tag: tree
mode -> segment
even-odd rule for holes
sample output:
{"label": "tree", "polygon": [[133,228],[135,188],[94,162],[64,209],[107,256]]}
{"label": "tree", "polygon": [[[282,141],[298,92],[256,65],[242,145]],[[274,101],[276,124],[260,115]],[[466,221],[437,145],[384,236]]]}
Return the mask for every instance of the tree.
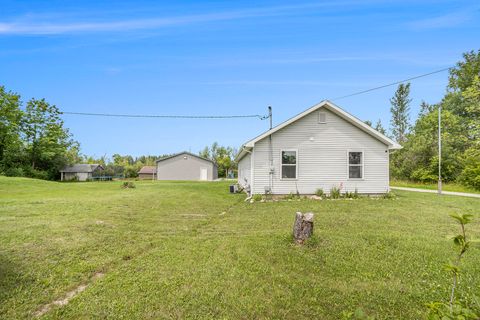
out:
{"label": "tree", "polygon": [[[69,150],[72,151],[78,149],[78,143],[71,139],[71,135],[68,130],[63,125],[63,121],[60,117],[60,111],[55,105],[51,105],[43,99],[40,100],[32,99],[27,103],[22,122],[22,131],[25,139],[27,160],[31,168],[32,176],[44,178],[54,178],[58,173],[59,169],[69,162],[67,156]],[[43,171],[45,174],[36,175]]]}
{"label": "tree", "polygon": [[400,84],[397,89],[394,96],[390,99],[391,107],[390,111],[392,116],[391,121],[391,126],[392,134],[398,143],[402,144],[405,142],[406,138],[409,128],[409,117],[410,107],[409,107],[411,100],[409,97],[410,91],[410,83],[405,84]]}
{"label": "tree", "polygon": [[386,131],[383,126],[380,119],[379,119],[376,124],[375,126],[375,130],[379,132],[384,135],[386,135]]}
{"label": "tree", "polygon": [[21,138],[21,123],[23,114],[20,108],[20,95],[11,92],[7,92],[3,86],[0,86],[0,171],[4,171],[5,169],[17,166],[21,160],[22,147]]}
{"label": "tree", "polygon": [[200,156],[214,161],[217,163],[218,169],[218,175],[224,177],[228,177],[228,172],[232,170],[236,170],[236,165],[234,161],[234,158],[236,151],[234,148],[221,146],[215,141],[210,148],[207,146],[201,151],[199,153]]}
{"label": "tree", "polygon": [[364,123],[371,127],[373,126],[372,122],[370,120],[366,120],[365,122],[364,120]]}
{"label": "tree", "polygon": [[[392,163],[391,168],[393,177],[396,178],[427,182],[432,182],[437,180],[438,174],[438,105],[432,111],[418,118],[402,149],[394,153],[391,158]],[[462,169],[462,155],[466,145],[468,145],[468,140],[465,136],[460,117],[447,110],[442,110],[442,176],[445,181],[454,181],[458,176]]]}

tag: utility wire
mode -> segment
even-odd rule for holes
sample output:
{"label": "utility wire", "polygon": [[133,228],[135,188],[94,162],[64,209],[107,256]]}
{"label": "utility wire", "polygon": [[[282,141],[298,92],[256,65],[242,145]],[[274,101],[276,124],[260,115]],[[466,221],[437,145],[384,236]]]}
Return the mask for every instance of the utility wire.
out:
{"label": "utility wire", "polygon": [[257,118],[261,120],[264,120],[268,118],[268,116],[256,115],[156,115],[134,114],[123,114],[101,113],[95,113],[75,112],[63,111],[62,114],[73,115],[91,116],[110,117],[138,118],[166,118],[189,119],[220,119],[243,118]]}
{"label": "utility wire", "polygon": [[[260,120],[264,120],[270,117],[267,115],[200,115],[157,115],[135,114],[124,114],[102,113],[96,113],[76,112],[64,111],[63,114],[72,115],[90,116],[109,117],[138,118],[162,118],[185,119],[224,119],[247,118],[257,118]],[[341,96],[329,100],[334,101],[346,98],[363,94],[388,87],[400,84],[406,82],[425,77],[435,74],[447,71],[454,67],[450,67],[415,76],[402,80],[364,90]]]}
{"label": "utility wire", "polygon": [[447,67],[449,68],[445,68],[431,72],[419,75],[406,79],[387,84],[372,88],[357,92],[356,92],[342,96],[336,97],[330,100],[333,101],[343,99],[345,98],[363,94],[366,93],[384,88],[396,85],[413,80],[429,76],[435,74],[447,71],[453,68],[454,67]]}

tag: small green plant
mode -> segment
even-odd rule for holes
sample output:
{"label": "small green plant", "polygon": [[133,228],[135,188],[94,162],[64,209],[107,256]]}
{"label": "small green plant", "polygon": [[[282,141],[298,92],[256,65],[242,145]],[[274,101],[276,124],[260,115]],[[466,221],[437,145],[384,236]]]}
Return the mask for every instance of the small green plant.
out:
{"label": "small green plant", "polygon": [[[458,285],[458,280],[460,273],[460,264],[463,257],[471,246],[473,240],[467,240],[465,226],[471,222],[473,218],[473,214],[459,214],[455,213],[449,215],[459,223],[461,231],[460,233],[452,238],[453,242],[457,249],[457,253],[454,261],[446,265],[445,268],[452,276],[452,284],[448,303],[442,302],[434,302],[427,304],[429,310],[428,319],[434,320],[453,319],[480,319],[480,314],[473,310],[462,301],[456,300],[455,292]],[[477,301],[477,308],[480,306]]]}
{"label": "small green plant", "polygon": [[255,194],[252,196],[252,200],[255,201],[261,201],[262,199],[262,195],[260,194]]}
{"label": "small green plant", "polygon": [[339,187],[333,186],[330,190],[330,198],[333,199],[339,199],[341,196],[341,189]]}
{"label": "small green plant", "polygon": [[318,188],[317,190],[316,188],[315,195],[319,197],[323,197],[324,195],[324,190],[322,188]]}
{"label": "small green plant", "polygon": [[358,192],[358,190],[356,187],[355,190],[353,194],[353,198],[356,199],[358,199],[360,196]]}
{"label": "small green plant", "polygon": [[342,320],[374,320],[375,318],[366,314],[362,309],[358,308],[355,312],[348,311],[344,311],[342,314]]}
{"label": "small green plant", "polygon": [[129,188],[136,188],[136,184],[135,186],[134,182],[130,181],[125,181],[124,183],[123,181],[122,188],[126,189]]}
{"label": "small green plant", "polygon": [[384,199],[395,199],[396,197],[396,196],[393,192],[390,191],[385,193],[382,195],[383,200]]}
{"label": "small green plant", "polygon": [[296,200],[301,199],[301,196],[295,193],[291,192],[290,193],[282,197],[284,198],[281,199],[286,200]]}

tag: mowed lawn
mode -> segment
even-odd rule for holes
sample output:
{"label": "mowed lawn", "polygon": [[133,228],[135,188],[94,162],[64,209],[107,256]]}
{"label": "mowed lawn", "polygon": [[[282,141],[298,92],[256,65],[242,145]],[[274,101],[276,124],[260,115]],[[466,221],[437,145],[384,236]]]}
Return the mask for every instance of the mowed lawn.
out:
{"label": "mowed lawn", "polygon": [[[0,317],[6,319],[32,318],[41,308],[83,285],[87,287],[62,306],[54,306],[40,317],[47,319],[76,319],[99,318],[122,319],[215,319],[285,318],[290,319],[340,319],[343,313],[361,308],[368,314],[381,319],[418,319],[425,315],[425,303],[435,300],[447,300],[450,281],[442,266],[453,257],[453,247],[447,236],[457,233],[458,227],[447,214],[455,212],[475,213],[477,220],[466,229],[469,235],[480,238],[480,199],[405,192],[397,192],[397,199],[324,200],[320,201],[309,200],[268,203],[245,203],[243,194],[228,194],[228,182],[136,182],[137,189],[122,189],[119,182],[63,183],[0,177]],[[459,292],[463,296],[480,295],[480,249],[475,248],[465,256]],[[305,247],[292,246],[290,235],[296,210],[315,212],[315,238]]]}

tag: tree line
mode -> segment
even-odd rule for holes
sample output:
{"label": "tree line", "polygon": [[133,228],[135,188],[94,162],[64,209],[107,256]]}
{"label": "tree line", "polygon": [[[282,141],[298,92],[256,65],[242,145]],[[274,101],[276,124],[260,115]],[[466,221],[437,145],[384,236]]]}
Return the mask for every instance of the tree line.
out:
{"label": "tree line", "polygon": [[[390,102],[391,119],[388,133],[379,119],[374,126],[369,120],[365,122],[378,131],[391,137],[402,145],[403,149],[393,152],[390,158],[390,171],[393,179],[404,179],[422,182],[435,182],[438,176],[438,113],[441,106],[442,114],[442,180],[449,182],[456,182],[480,189],[480,50],[465,53],[462,60],[450,71],[446,92],[441,101],[433,104],[423,101],[420,106],[420,111],[415,123],[410,123],[410,83],[400,84]],[[24,104],[19,95],[0,86],[0,174],[11,176],[22,176],[46,179],[59,179],[59,169],[68,164],[79,163],[98,163],[104,166],[106,175],[122,175],[126,177],[136,177],[141,167],[147,165],[155,165],[156,160],[168,155],[134,157],[129,155],[114,154],[111,159],[105,156],[98,158],[80,155],[80,144],[75,141],[61,118],[61,110],[42,99],[31,99]],[[237,151],[234,147],[222,146],[215,142],[211,146],[207,146],[198,153],[201,156],[216,161],[220,178],[236,172],[234,157]]]}
{"label": "tree line", "polygon": [[[0,174],[8,176],[16,176],[55,180],[60,178],[59,172],[63,167],[76,163],[89,163],[101,164],[104,168],[103,175],[112,176],[122,176],[126,178],[134,178],[138,176],[138,171],[144,166],[155,166],[157,160],[171,155],[170,154],[133,156],[127,155],[113,154],[111,158],[105,155],[100,157],[87,156],[80,153],[80,144],[74,140],[71,134],[61,118],[61,111],[54,105],[50,104],[44,99],[31,99],[24,104],[19,94],[7,90],[4,86],[0,86]],[[207,146],[197,154],[201,156],[215,161],[218,166],[219,177],[226,177],[228,172],[235,173],[236,169],[234,158],[236,152],[235,148],[222,146],[215,142],[211,146]]]}
{"label": "tree line", "polygon": [[438,178],[438,114],[441,109],[441,122],[442,160],[441,175],[443,180],[447,182],[457,182],[480,190],[480,50],[464,53],[462,61],[458,62],[454,68],[450,69],[448,83],[445,94],[439,102],[432,104],[423,101],[420,106],[420,112],[415,122],[410,124],[410,84],[400,84],[391,100],[391,121],[390,136],[402,145],[403,149],[393,152],[390,159],[390,171],[393,179],[405,179],[420,182],[435,182]]}

